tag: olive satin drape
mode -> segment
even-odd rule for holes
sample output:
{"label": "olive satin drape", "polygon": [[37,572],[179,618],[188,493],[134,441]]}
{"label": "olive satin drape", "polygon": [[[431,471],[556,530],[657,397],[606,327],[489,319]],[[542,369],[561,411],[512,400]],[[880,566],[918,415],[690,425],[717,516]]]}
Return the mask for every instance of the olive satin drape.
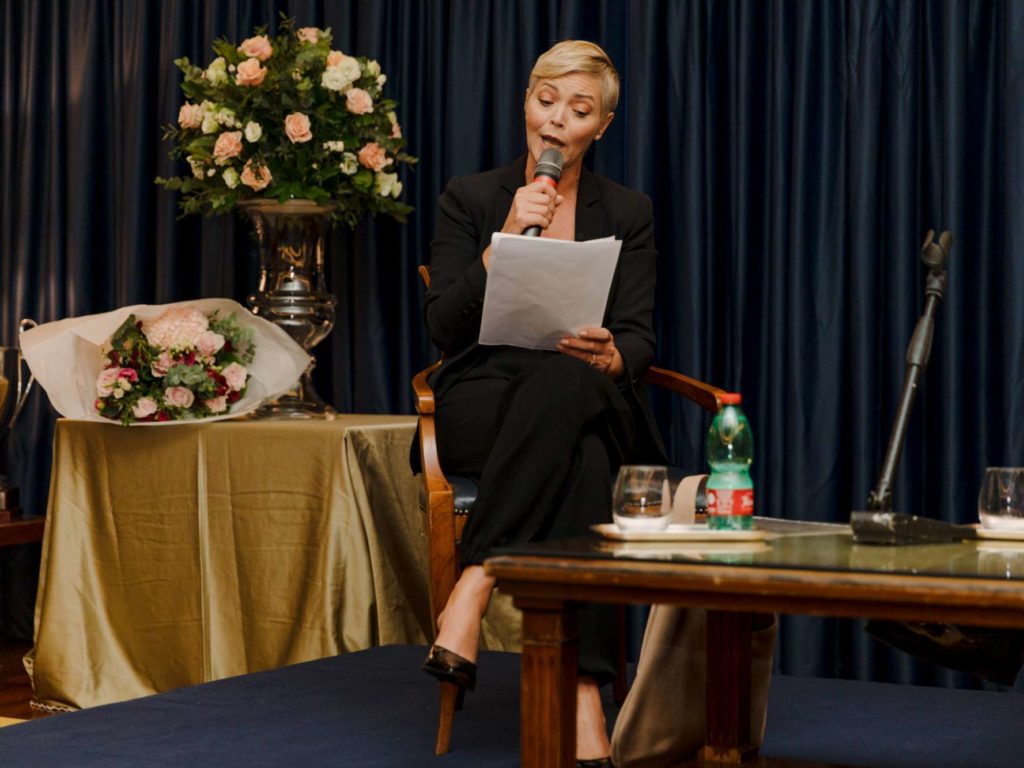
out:
{"label": "olive satin drape", "polygon": [[[318,386],[342,411],[411,413],[409,378],[435,356],[425,338],[416,265],[427,262],[437,196],[449,177],[496,166],[522,153],[522,98],[532,60],[558,38],[581,37],[602,43],[623,73],[622,94],[615,121],[589,161],[597,171],[653,197],[660,255],[657,315],[659,363],[741,393],[757,439],[754,469],[759,512],[798,519],[841,521],[864,503],[879,469],[902,377],[904,351],[923,300],[923,269],[916,256],[926,228],[951,229],[956,237],[931,363],[918,397],[894,494],[900,511],[970,522],[984,466],[1024,464],[1024,146],[1024,3],[988,0],[662,0],[382,0],[378,2],[38,0],[3,5],[0,48],[0,341],[10,343],[20,316],[48,320],[130,304],[219,295],[242,299],[255,285],[255,254],[238,217],[177,220],[174,196],[153,186],[152,178],[173,172],[159,127],[176,119],[180,97],[174,57],[206,63],[215,36],[238,40],[284,11],[305,24],[332,26],[339,49],[379,58],[418,166],[403,174],[406,198],[417,208],[405,227],[382,219],[332,237],[330,282],[340,301],[336,330],[319,351]],[[792,673],[949,683],[963,679],[916,668],[866,638],[856,623],[787,618],[780,629],[780,668]],[[54,414],[36,394],[15,437],[16,470],[30,511],[43,512]],[[655,406],[676,462],[694,471],[703,465],[701,416],[676,404],[658,401]]]}
{"label": "olive satin drape", "polygon": [[[89,707],[198,683],[385,644],[425,643],[430,636],[425,520],[417,504],[418,484],[409,474],[392,471],[407,455],[415,424],[410,416],[344,415],[332,422],[220,422],[203,425],[130,429],[91,422],[60,420],[54,446],[54,470],[36,611],[36,642],[31,666],[36,699],[61,706]],[[518,648],[518,614],[505,599],[496,601],[485,624],[484,645],[505,650]]]}

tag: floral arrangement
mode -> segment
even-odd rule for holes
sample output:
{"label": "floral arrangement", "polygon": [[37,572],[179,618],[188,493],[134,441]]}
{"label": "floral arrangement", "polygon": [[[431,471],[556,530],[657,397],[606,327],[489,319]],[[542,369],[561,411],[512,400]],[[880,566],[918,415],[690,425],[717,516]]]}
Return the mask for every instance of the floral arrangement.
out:
{"label": "floral arrangement", "polygon": [[183,57],[174,61],[184,75],[181,87],[188,100],[180,108],[177,125],[166,126],[164,138],[175,143],[170,155],[187,161],[192,175],[156,179],[156,183],[182,192],[182,213],[221,213],[231,210],[239,200],[257,197],[275,198],[280,202],[295,198],[311,199],[320,204],[337,203],[335,217],[353,227],[364,214],[387,213],[400,221],[413,209],[398,199],[402,191],[397,165],[414,163],[417,159],[403,152],[404,143],[393,100],[382,97],[386,78],[378,62],[332,50],[331,29],[295,28],[294,20],[283,18],[277,36],[269,36],[264,26],[238,46],[222,38],[212,44],[216,57],[204,70]]}
{"label": "floral arrangement", "polygon": [[222,318],[217,311],[208,316],[196,308],[172,307],[152,321],[139,321],[133,313],[120,326],[103,352],[104,366],[97,379],[95,409],[101,416],[128,424],[135,422],[152,422],[199,418],[227,413],[244,394],[250,377],[246,366],[252,362],[255,351],[252,331],[240,327],[234,313]]}

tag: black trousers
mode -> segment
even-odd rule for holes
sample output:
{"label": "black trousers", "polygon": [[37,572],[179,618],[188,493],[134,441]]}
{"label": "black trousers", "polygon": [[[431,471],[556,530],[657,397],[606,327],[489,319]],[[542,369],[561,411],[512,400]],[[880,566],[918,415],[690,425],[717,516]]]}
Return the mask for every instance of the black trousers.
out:
{"label": "black trousers", "polygon": [[[482,563],[493,547],[586,533],[593,524],[611,522],[611,475],[630,455],[636,434],[629,406],[613,380],[580,361],[560,354],[538,353],[497,347],[486,352],[478,365],[439,395],[437,415],[438,445],[441,464],[447,472],[475,477],[479,483],[477,502],[464,530],[461,546],[463,565]],[[580,671],[605,683],[615,675],[615,613],[609,606],[585,606],[580,613]]]}

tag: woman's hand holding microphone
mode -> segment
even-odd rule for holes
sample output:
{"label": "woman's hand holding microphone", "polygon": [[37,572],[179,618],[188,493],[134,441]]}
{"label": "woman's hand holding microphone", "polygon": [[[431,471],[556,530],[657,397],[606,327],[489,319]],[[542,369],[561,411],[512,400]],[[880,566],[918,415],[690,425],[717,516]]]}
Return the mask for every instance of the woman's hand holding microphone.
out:
{"label": "woman's hand holding microphone", "polygon": [[[515,195],[501,232],[508,234],[521,234],[531,226],[539,226],[543,232],[549,227],[554,217],[556,208],[563,202],[563,198],[549,182],[542,180],[535,181],[518,189]],[[485,269],[489,269],[490,246],[488,246],[482,255]]]}

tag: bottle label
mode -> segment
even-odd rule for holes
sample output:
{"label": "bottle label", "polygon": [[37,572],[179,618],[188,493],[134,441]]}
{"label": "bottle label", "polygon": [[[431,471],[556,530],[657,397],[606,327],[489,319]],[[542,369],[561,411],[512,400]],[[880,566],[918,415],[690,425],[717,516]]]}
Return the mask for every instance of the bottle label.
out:
{"label": "bottle label", "polygon": [[709,516],[752,516],[754,511],[754,492],[752,488],[745,489],[708,489],[706,495]]}

